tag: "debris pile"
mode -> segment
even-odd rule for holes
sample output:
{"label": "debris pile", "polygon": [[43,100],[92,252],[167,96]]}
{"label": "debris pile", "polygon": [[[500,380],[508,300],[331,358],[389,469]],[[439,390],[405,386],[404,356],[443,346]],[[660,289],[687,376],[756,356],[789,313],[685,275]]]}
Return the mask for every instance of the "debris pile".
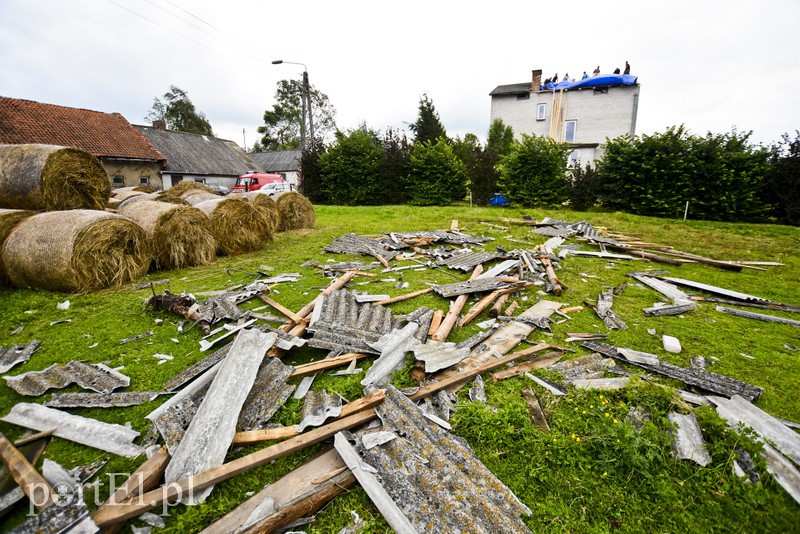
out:
{"label": "debris pile", "polygon": [[[542,342],[517,350],[535,332],[548,335],[580,308],[545,299],[524,305],[531,285],[557,297],[570,289],[555,273],[582,253],[565,239],[579,238],[602,248],[598,257],[620,261],[620,255],[606,253],[605,247],[631,249],[640,244],[619,236],[600,235],[590,224],[548,220],[536,225],[535,233],[549,238],[546,243],[513,250],[482,251],[490,240],[452,231],[390,233],[378,238],[347,234],[324,247],[327,252],[370,257],[377,262],[331,262],[322,271],[338,277],[296,313],[280,304],[279,292],[267,295],[275,285],[298,280],[296,272],[272,277],[261,272],[251,284],[199,301],[189,294],[154,293],[148,304],[176,314],[204,332],[198,349],[209,354],[165,383],[161,391],[115,391],[130,386],[124,375],[107,367],[79,362],[3,377],[18,393],[34,396],[75,383],[95,393],[55,393],[45,405],[19,402],[2,420],[126,457],[149,453],[137,473],[104,504],[89,513],[77,491],[75,512],[69,519],[51,518],[48,506],[21,528],[30,529],[79,524],[108,528],[177,500],[190,506],[204,501],[218,483],[328,439],[334,446],[269,485],[207,528],[208,532],[272,532],[310,514],[358,483],[393,529],[399,532],[436,531],[529,532],[523,518],[531,510],[477,458],[465,441],[450,432],[450,412],[458,407],[456,393],[467,385],[471,402],[488,403],[483,380],[491,372],[492,383],[526,375],[534,384],[520,391],[532,420],[541,432],[550,432],[547,409],[538,395],[562,397],[578,389],[617,389],[629,387],[632,375],[652,382],[664,377],[682,382],[694,391],[679,392],[689,403],[712,403],[731,426],[748,425],[766,442],[764,456],[777,481],[800,503],[800,438],[781,421],[753,406],[763,388],[705,369],[705,359],[688,368],[673,365],[654,355],[600,341],[628,327],[611,305],[625,287],[602,290],[594,309],[609,333],[566,332],[589,353],[563,359],[570,350]],[[386,275],[408,268],[446,272],[459,281],[436,284],[393,297],[346,288],[358,276],[378,268]],[[168,398],[146,416],[153,426],[138,445],[136,430],[68,413],[72,407],[121,407],[156,399],[163,394]],[[706,466],[711,461],[694,413],[671,413],[674,457]],[[646,317],[694,311],[698,301],[676,287],[686,281],[639,270],[630,277],[673,301],[643,313]],[[364,394],[347,400],[338,393],[313,388],[316,373],[338,369],[333,376],[358,375]],[[42,451],[3,443],[2,460],[27,476],[13,479],[20,485],[39,476],[32,466]],[[39,342],[0,350],[0,363],[5,371],[29,361]],[[286,318],[278,329],[268,325],[254,312],[239,307],[256,298]],[[292,396],[304,402],[294,425],[276,425],[273,418]],[[476,334],[456,344],[447,337],[482,314],[489,317]],[[286,365],[285,354],[304,346],[319,352],[320,358],[301,365]],[[409,313],[395,313],[390,304],[423,296],[438,307],[420,306]],[[392,385],[397,372],[408,369],[419,385],[402,391]],[[232,447],[277,442],[231,460]],[[757,475],[743,450],[738,456],[741,472]],[[726,291],[726,297],[763,303],[767,300]],[[624,261],[654,261],[632,252]],[[560,378],[536,376],[540,368]]]}

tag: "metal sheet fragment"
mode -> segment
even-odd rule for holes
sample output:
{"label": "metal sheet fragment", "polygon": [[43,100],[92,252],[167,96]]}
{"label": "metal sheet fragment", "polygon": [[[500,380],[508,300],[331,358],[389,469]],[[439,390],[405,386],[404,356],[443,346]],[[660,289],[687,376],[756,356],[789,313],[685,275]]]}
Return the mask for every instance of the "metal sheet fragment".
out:
{"label": "metal sheet fragment", "polygon": [[335,436],[335,446],[376,505],[393,528],[399,532],[530,532],[518,516],[531,513],[503,483],[492,474],[477,458],[464,440],[427,421],[416,406],[392,386],[386,389],[386,400],[376,409],[383,424],[381,430],[395,432],[398,437],[368,450],[363,445],[360,435],[342,432]]}
{"label": "metal sheet fragment", "polygon": [[0,346],[0,374],[4,374],[17,365],[28,361],[40,344],[40,340],[33,340],[26,345],[13,345],[7,348]]}
{"label": "metal sheet fragment", "polygon": [[56,408],[68,408],[89,407],[100,408],[134,406],[157,399],[156,398],[164,392],[143,391],[143,392],[93,393],[54,393],[46,403],[45,401],[45,406]]}
{"label": "metal sheet fragment", "polygon": [[7,376],[3,377],[11,388],[22,395],[33,396],[41,395],[50,389],[59,389],[76,382],[80,387],[102,393],[109,393],[114,390],[123,387],[127,387],[130,383],[130,378],[103,364],[88,364],[78,361],[72,361],[65,365],[53,365],[41,371],[32,371],[14,376]]}
{"label": "metal sheet fragment", "polygon": [[325,390],[320,391],[312,391],[307,394],[301,413],[301,420],[298,427],[299,433],[310,427],[316,427],[322,425],[328,418],[337,417],[342,413],[342,397],[338,395],[329,395]]}
{"label": "metal sheet fragment", "polygon": [[673,455],[678,459],[686,459],[691,460],[703,467],[710,463],[711,458],[705,445],[699,425],[694,414],[692,413],[685,415],[673,412],[667,415],[667,419],[677,427],[672,444]]}
{"label": "metal sheet fragment", "polygon": [[133,443],[139,432],[121,425],[102,422],[94,419],[82,417],[38,404],[28,403],[17,403],[7,415],[0,420],[35,430],[44,431],[54,429],[55,436],[119,455],[133,458],[144,452],[143,448]]}

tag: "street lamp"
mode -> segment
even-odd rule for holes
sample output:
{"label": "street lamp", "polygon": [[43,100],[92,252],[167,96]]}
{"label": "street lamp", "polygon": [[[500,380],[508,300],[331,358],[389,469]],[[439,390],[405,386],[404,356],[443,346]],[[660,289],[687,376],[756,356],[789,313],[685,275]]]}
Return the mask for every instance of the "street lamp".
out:
{"label": "street lamp", "polygon": [[301,65],[304,69],[302,83],[301,105],[302,109],[301,134],[301,144],[303,149],[307,148],[306,135],[306,113],[308,116],[308,127],[309,137],[313,143],[314,138],[313,115],[311,101],[310,88],[307,69],[305,64],[297,62],[279,60],[272,60],[272,65],[288,64]]}

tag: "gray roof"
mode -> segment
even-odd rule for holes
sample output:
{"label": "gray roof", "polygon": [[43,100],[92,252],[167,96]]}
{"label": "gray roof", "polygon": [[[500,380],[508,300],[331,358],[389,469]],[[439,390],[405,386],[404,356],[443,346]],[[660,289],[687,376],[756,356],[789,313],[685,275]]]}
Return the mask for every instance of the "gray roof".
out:
{"label": "gray roof", "polygon": [[280,151],[254,152],[249,154],[256,163],[267,172],[276,172],[299,171],[301,166],[301,160],[302,150],[282,150]]}
{"label": "gray roof", "polygon": [[512,84],[504,85],[500,85],[490,92],[490,96],[494,96],[513,95],[526,93],[530,92],[531,86],[531,82],[525,82],[521,83]]}
{"label": "gray roof", "polygon": [[237,176],[252,170],[261,170],[257,164],[249,158],[247,154],[233,142],[205,135],[168,130],[163,130],[147,126],[134,125],[135,129],[141,133],[167,160],[166,172],[186,174],[222,176]]}

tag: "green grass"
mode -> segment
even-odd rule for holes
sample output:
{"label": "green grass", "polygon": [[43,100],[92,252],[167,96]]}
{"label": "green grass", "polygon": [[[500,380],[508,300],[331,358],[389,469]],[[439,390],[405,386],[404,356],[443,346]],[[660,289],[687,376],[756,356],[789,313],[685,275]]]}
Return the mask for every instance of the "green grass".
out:
{"label": "green grass", "polygon": [[[669,389],[638,380],[620,393],[574,392],[558,401],[523,376],[495,383],[486,375],[489,407],[470,402],[463,389],[452,421],[455,433],[467,439],[482,461],[533,511],[525,520],[534,532],[798,532],[800,509],[766,473],[759,485],[744,484],[731,473],[736,445],[758,450],[750,440],[726,428],[710,408],[697,411],[713,460],[706,469],[670,458],[667,412],[686,409]],[[261,266],[304,275],[298,283],[278,285],[270,296],[297,311],[330,282],[317,269],[299,266],[312,259],[320,263],[359,259],[322,252],[323,247],[341,234],[444,229],[456,218],[462,231],[496,238],[483,248],[522,248],[508,237],[538,245],[545,240],[526,227],[502,222],[501,217],[547,216],[574,221],[584,219],[599,227],[718,259],[784,262],[785,266],[735,273],[696,263],[680,266],[571,257],[563,261],[557,276],[570,288],[560,297],[538,295],[538,287],[529,288],[518,300],[523,311],[540,297],[574,306],[596,301],[599,291],[631,280],[624,273],[649,268],[668,269],[672,275],[750,293],[789,304],[800,304],[800,229],[782,226],[676,221],[610,213],[452,207],[418,208],[406,206],[362,207],[317,206],[316,229],[281,233],[262,252],[217,260],[212,266],[149,274],[148,280],[171,279],[156,291],[201,293],[247,283]],[[143,307],[150,291],[125,288],[78,295],[32,290],[7,291],[0,294],[0,346],[40,339],[43,343],[31,361],[10,371],[16,374],[75,359],[125,368],[121,371],[132,378],[129,390],[157,390],[169,379],[206,355],[199,352],[200,331],[177,334],[178,318]],[[717,358],[711,370],[765,388],[757,405],[776,416],[800,421],[800,407],[793,395],[800,385],[796,367],[800,353],[784,348],[784,343],[800,347],[800,329],[719,314],[709,303],[682,317],[646,318],[640,310],[661,299],[659,293],[630,284],[613,305],[630,329],[610,332],[609,343],[652,353],[673,364],[687,366],[692,355]],[[320,444],[219,484],[203,506],[170,508],[166,532],[196,531],[229,511],[251,493],[292,470],[330,444]],[[357,488],[331,502],[317,517],[309,532],[335,532],[351,523],[350,509],[368,522],[367,533],[391,531],[361,489]],[[448,283],[458,279],[440,270],[409,270],[372,279],[357,277],[352,289],[396,295],[424,288],[429,283]],[[606,332],[602,323],[588,307],[548,333],[536,330],[527,340],[564,345],[565,332]],[[73,410],[78,414],[147,431],[145,415],[158,405],[158,400],[136,408]],[[68,468],[109,457],[104,452],[55,439],[44,454]],[[313,388],[335,391],[352,400],[361,395],[360,376],[336,377],[320,374]],[[520,391],[531,386],[542,400],[553,432],[545,433],[533,427]],[[103,472],[99,500],[107,495],[108,473],[129,473],[143,461],[112,458]],[[431,293],[391,307],[400,314],[424,305],[446,310],[450,302]],[[25,399],[1,382],[0,415],[19,402],[44,402],[51,394]],[[639,434],[624,418],[632,406],[646,407],[652,417]],[[298,423],[301,401],[290,400],[275,416],[276,423]],[[322,351],[304,348],[286,355],[286,363],[301,363],[323,357]],[[666,353],[661,347],[661,334],[679,337],[684,349],[680,355]],[[455,328],[449,339],[456,342],[475,334],[486,313],[465,328]],[[0,530],[7,530],[24,519],[25,509],[0,522]],[[22,428],[0,423],[0,430],[13,440],[22,435]],[[120,346],[119,341],[151,330],[155,335]],[[410,287],[400,290],[384,278],[401,276]],[[171,354],[175,359],[158,366],[154,353]],[[231,452],[230,459],[259,449],[254,446]],[[69,310],[57,310],[56,303],[71,300]],[[396,378],[396,383],[409,384],[407,371]],[[577,356],[588,353],[571,344]],[[480,222],[506,226],[503,230]],[[797,319],[797,314],[774,314]],[[72,322],[51,325],[62,318]]]}

